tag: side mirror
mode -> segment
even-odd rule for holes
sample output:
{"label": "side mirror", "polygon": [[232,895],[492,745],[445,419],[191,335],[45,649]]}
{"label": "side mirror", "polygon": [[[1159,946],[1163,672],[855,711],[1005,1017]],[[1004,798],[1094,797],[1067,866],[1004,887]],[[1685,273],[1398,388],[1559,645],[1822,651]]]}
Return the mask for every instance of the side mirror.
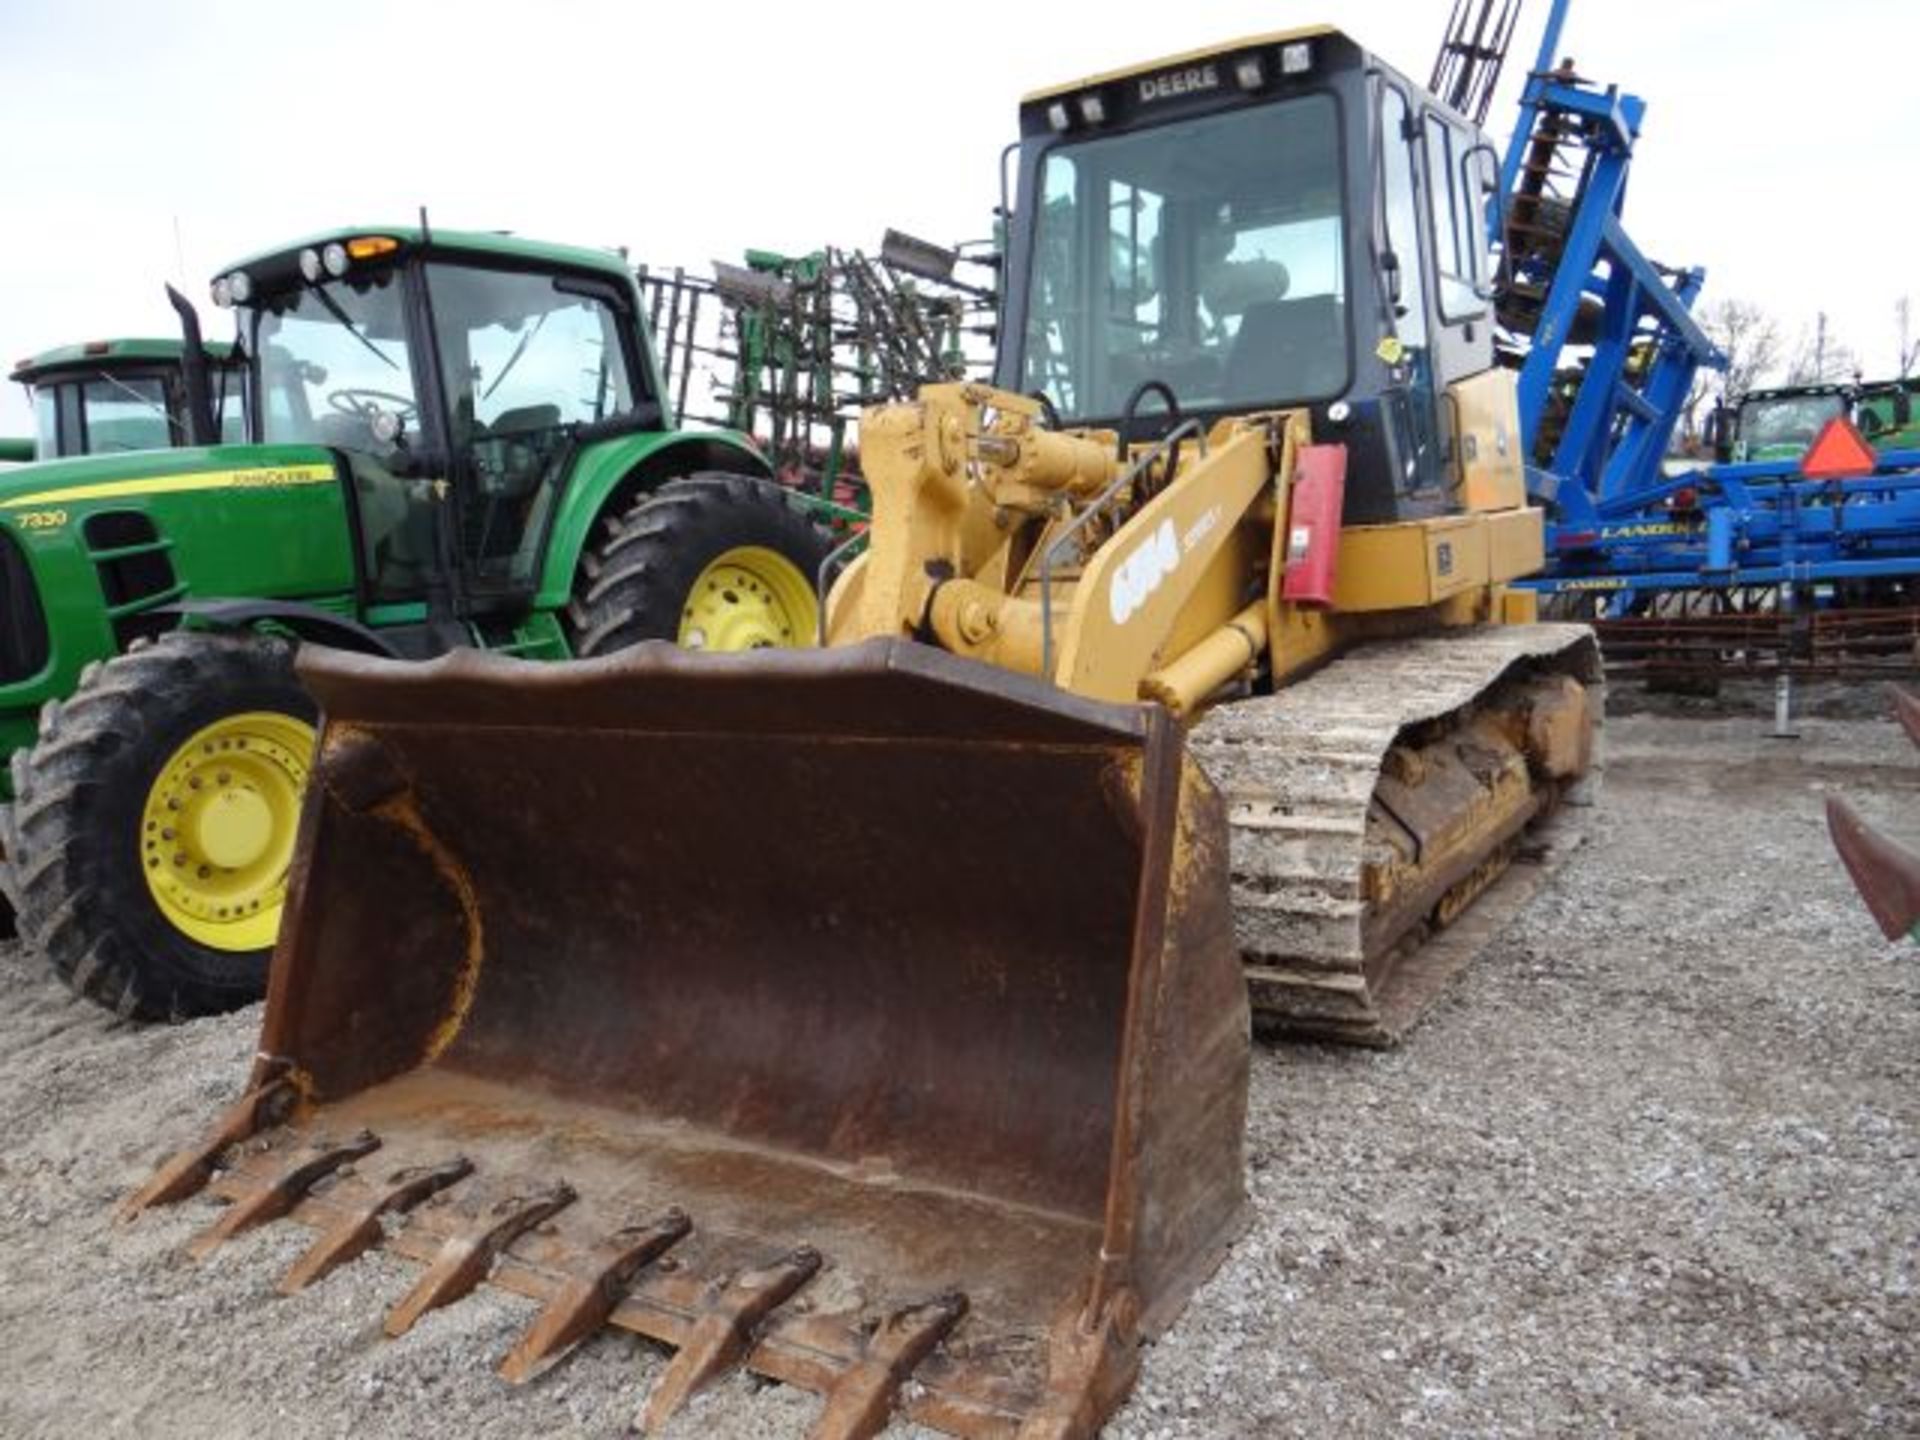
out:
{"label": "side mirror", "polygon": [[1892,403],[1895,428],[1905,428],[1911,424],[1913,418],[1912,397],[1910,392],[1904,388],[1897,388],[1893,393]]}

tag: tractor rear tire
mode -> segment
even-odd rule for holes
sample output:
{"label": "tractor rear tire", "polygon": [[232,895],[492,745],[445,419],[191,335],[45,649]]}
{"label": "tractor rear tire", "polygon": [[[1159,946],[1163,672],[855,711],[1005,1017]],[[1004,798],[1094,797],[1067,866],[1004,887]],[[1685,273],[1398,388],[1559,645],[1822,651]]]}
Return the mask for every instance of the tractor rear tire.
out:
{"label": "tractor rear tire", "polygon": [[[294,825],[318,710],[294,677],[292,644],[276,637],[181,631],[88,668],[71,697],[43,708],[38,742],[12,757],[14,802],[5,815],[3,837],[20,935],[75,992],[129,1019],[164,1020],[230,1011],[262,997]],[[169,868],[185,861],[190,899],[204,914],[165,910],[159,897]],[[175,814],[198,838],[178,838],[164,820]]]}
{"label": "tractor rear tire", "polygon": [[834,544],[828,533],[809,518],[794,495],[771,482],[728,473],[701,473],[667,483],[634,504],[583,557],[577,592],[567,616],[575,655],[585,658],[609,653],[649,639],[717,650],[804,647],[817,643],[818,613],[815,590],[819,568]]}

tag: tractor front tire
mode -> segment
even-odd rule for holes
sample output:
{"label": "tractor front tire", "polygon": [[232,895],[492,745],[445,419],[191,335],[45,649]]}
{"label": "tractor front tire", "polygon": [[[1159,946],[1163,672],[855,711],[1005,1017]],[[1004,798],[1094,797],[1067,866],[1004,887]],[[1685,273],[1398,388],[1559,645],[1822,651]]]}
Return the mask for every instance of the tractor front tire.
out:
{"label": "tractor front tire", "polygon": [[317,709],[294,677],[292,645],[276,637],[181,631],[88,668],[71,698],[44,707],[37,744],[12,757],[15,800],[5,817],[5,846],[20,934],[73,990],[124,1017],[143,1020],[177,1019],[232,1010],[263,995],[317,722]]}
{"label": "tractor front tire", "polygon": [[576,595],[567,617],[576,656],[599,656],[647,640],[664,640],[697,649],[722,650],[806,647],[817,643],[819,615],[815,591],[820,566],[833,546],[831,537],[808,517],[794,495],[771,482],[727,473],[701,473],[667,483],[638,501],[612,525],[583,559]]}

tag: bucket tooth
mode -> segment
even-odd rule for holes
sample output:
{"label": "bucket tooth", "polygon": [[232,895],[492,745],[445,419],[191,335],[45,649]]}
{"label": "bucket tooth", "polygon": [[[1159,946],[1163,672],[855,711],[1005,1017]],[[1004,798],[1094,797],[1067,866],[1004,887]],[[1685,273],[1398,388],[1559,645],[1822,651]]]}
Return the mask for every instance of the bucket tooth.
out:
{"label": "bucket tooth", "polygon": [[1902,687],[1895,686],[1891,687],[1897,719],[1916,746],[1920,746],[1920,697]]}
{"label": "bucket tooth", "polygon": [[249,1090],[223,1114],[200,1142],[180,1151],[161,1164],[149,1181],[120,1207],[117,1218],[124,1224],[149,1207],[173,1203],[198,1192],[209,1180],[220,1155],[230,1147],[288,1119],[299,1098],[299,1090],[287,1061],[270,1062],[266,1078]]}
{"label": "bucket tooth", "polygon": [[684,1212],[674,1207],[653,1221],[623,1228],[597,1244],[570,1276],[498,1368],[502,1377],[514,1385],[527,1382],[562,1358],[571,1348],[604,1324],[639,1271],[689,1234],[693,1224]]}
{"label": "bucket tooth", "polygon": [[371,1132],[363,1131],[341,1144],[322,1138],[314,1141],[305,1157],[287,1166],[272,1180],[234,1201],[216,1221],[189,1241],[185,1251],[191,1259],[201,1260],[225,1241],[241,1233],[286,1216],[315,1185],[344,1166],[375,1151],[382,1142]]}
{"label": "bucket tooth", "polygon": [[1016,1440],[1090,1440],[1135,1383],[1140,1357],[1137,1311],[1131,1294],[1122,1291],[1094,1318],[1075,1308],[1055,1322],[1050,1339],[1046,1388],[1040,1403],[1023,1419]]}
{"label": "bucket tooth", "polygon": [[1826,803],[1827,824],[1834,844],[1857,889],[1888,941],[1910,935],[1920,921],[1920,857],[1869,827],[1845,800],[1831,796]]}
{"label": "bucket tooth", "polygon": [[825,1407],[811,1431],[811,1440],[868,1440],[886,1428],[906,1379],[963,1318],[969,1305],[965,1294],[950,1291],[931,1300],[896,1310],[880,1322],[866,1342],[863,1354],[839,1377],[827,1395]]}
{"label": "bucket tooth", "polygon": [[498,1255],[518,1237],[551,1217],[578,1197],[572,1186],[561,1182],[533,1194],[514,1196],[501,1200],[479,1216],[467,1231],[449,1236],[421,1279],[388,1313],[383,1327],[390,1338],[406,1334],[423,1314],[465,1297],[484,1280]]}
{"label": "bucket tooth", "polygon": [[327,1229],[290,1268],[276,1287],[282,1295],[293,1295],[364,1253],[383,1238],[382,1215],[407,1213],[433,1195],[469,1176],[475,1168],[469,1159],[458,1157],[440,1164],[409,1167],[396,1172],[371,1198]]}
{"label": "bucket tooth", "polygon": [[711,1291],[684,1344],[654,1388],[634,1428],[656,1435],[694,1392],[742,1362],[753,1344],[755,1333],[771,1312],[786,1301],[818,1272],[822,1262],[818,1251],[803,1245],[770,1266],[740,1274]]}

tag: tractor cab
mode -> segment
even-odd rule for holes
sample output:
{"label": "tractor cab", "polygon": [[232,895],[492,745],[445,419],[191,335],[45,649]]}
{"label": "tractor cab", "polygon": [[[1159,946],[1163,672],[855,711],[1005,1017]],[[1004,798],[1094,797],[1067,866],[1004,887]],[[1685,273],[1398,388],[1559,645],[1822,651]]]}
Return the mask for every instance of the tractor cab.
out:
{"label": "tractor cab", "polygon": [[1854,393],[1852,388],[1834,383],[1778,387],[1747,392],[1733,411],[1731,423],[1721,419],[1713,434],[1718,459],[1738,463],[1800,459],[1829,420],[1849,413]]}
{"label": "tractor cab", "polygon": [[1510,375],[1494,371],[1487,205],[1498,184],[1496,155],[1479,129],[1334,29],[1316,26],[1080,81],[1029,96],[1022,104],[1018,202],[1011,230],[1004,340],[996,382],[1006,389],[1043,394],[1065,423],[1163,433],[1170,408],[1206,419],[1281,407],[1310,409],[1315,433],[1349,446],[1348,523],[1387,521],[1443,511],[1461,459],[1455,431],[1493,415],[1485,443],[1505,454],[1519,442]]}
{"label": "tractor cab", "polygon": [[[75,456],[165,449],[192,443],[194,434],[184,367],[185,343],[179,339],[118,339],[63,346],[17,362],[10,379],[30,389],[35,417],[33,460],[42,461]],[[244,386],[227,344],[205,345],[211,399],[221,440],[237,444],[245,438]]]}
{"label": "tractor cab", "polygon": [[258,401],[252,438],[267,445],[318,445],[345,457],[371,600],[414,600],[448,576],[475,614],[524,604],[534,588],[555,508],[579,447],[594,439],[663,428],[651,353],[642,338],[634,283],[616,255],[484,235],[392,230],[328,234],[240,263],[214,281],[214,299],[238,314],[239,345]]}

